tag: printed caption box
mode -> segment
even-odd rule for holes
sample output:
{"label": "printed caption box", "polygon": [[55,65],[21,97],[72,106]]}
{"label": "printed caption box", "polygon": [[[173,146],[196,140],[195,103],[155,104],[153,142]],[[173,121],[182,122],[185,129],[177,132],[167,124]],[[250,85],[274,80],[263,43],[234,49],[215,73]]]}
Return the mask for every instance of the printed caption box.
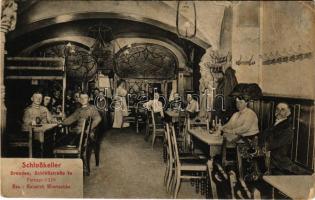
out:
{"label": "printed caption box", "polygon": [[83,196],[83,167],[81,159],[46,159],[24,158],[1,158],[1,192],[3,196],[8,197],[45,197],[82,198]]}

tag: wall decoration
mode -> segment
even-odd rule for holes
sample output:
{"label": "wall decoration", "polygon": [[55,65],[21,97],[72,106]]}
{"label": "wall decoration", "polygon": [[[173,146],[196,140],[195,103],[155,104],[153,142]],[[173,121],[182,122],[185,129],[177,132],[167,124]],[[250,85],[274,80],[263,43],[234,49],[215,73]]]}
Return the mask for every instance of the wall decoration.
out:
{"label": "wall decoration", "polygon": [[55,43],[46,45],[39,48],[30,54],[32,56],[49,57],[58,57],[65,58],[65,65],[67,77],[76,80],[83,82],[87,82],[95,77],[97,70],[97,64],[92,56],[88,50],[77,44],[73,43],[65,42],[60,43]]}
{"label": "wall decoration", "polygon": [[156,44],[146,43],[138,43],[126,46],[116,53],[114,61],[115,61],[115,65],[114,70],[117,75],[121,78],[127,78],[150,79],[175,79],[177,71],[178,66],[178,62],[176,56],[168,49],[162,46]]}
{"label": "wall decoration", "polygon": [[249,65],[247,66],[255,65],[256,62],[255,61],[253,58],[254,58],[254,55],[251,55],[249,59],[242,59],[242,58],[241,54],[239,60],[238,60],[234,63],[237,65]]}
{"label": "wall decoration", "polygon": [[301,61],[305,59],[309,59],[312,58],[312,52],[308,47],[307,50],[303,49],[302,49],[301,45],[299,45],[297,50],[294,50],[293,46],[292,48],[291,46],[289,51],[288,52],[285,48],[280,54],[279,51],[271,52],[268,54],[260,55],[260,56],[262,60],[262,64],[265,65],[278,64],[290,62]]}

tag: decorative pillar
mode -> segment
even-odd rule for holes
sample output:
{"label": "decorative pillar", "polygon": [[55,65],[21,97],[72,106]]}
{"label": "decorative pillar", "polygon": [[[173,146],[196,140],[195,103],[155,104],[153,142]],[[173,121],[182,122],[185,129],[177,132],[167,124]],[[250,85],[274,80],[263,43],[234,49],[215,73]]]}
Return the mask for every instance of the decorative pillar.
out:
{"label": "decorative pillar", "polygon": [[0,72],[0,104],[1,112],[0,116],[1,122],[0,120],[1,126],[1,134],[3,134],[5,130],[6,126],[6,115],[5,96],[4,75],[4,68],[5,46],[5,39],[6,33],[15,29],[17,14],[17,5],[14,0],[2,0],[2,6],[1,4],[2,10],[1,16],[0,41],[1,45],[0,50],[0,56],[1,61]]}

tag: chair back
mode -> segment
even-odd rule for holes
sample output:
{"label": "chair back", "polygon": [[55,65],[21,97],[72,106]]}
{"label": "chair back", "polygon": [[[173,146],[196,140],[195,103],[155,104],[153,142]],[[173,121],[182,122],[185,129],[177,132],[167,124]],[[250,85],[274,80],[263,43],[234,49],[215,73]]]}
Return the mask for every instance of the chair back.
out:
{"label": "chair back", "polygon": [[161,114],[159,113],[160,112],[156,113],[152,111],[149,112],[151,112],[151,116],[152,124],[155,129],[164,127],[162,120]]}
{"label": "chair back", "polygon": [[172,146],[171,142],[170,129],[169,125],[170,124],[166,123],[165,128],[165,137],[167,145],[168,157],[170,160],[171,163],[173,160]]}
{"label": "chair back", "polygon": [[178,149],[176,137],[174,125],[171,125],[170,133],[171,141],[172,151],[175,162],[175,166],[179,167],[180,165],[180,163]]}
{"label": "chair back", "polygon": [[181,111],[180,109],[179,114],[178,123],[180,135],[184,135],[183,134],[185,130],[187,121],[186,120],[186,113],[185,111]]}
{"label": "chair back", "polygon": [[92,122],[92,118],[90,117],[88,117],[86,123],[85,135],[83,143],[82,147],[83,145],[84,149],[88,144],[91,132]]}
{"label": "chair back", "polygon": [[87,139],[88,140],[91,129],[91,124],[92,120],[91,117],[88,117],[88,118],[84,120],[82,125],[80,139],[78,149],[80,153],[82,149],[82,147],[85,147],[87,143]]}

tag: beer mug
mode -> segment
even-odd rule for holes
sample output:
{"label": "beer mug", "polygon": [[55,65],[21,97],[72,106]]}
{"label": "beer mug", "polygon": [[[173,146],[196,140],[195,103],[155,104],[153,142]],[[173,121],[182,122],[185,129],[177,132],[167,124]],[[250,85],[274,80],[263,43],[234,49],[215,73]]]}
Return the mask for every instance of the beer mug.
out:
{"label": "beer mug", "polygon": [[35,119],[36,125],[37,125],[41,124],[41,120],[40,117],[36,117],[36,121]]}

